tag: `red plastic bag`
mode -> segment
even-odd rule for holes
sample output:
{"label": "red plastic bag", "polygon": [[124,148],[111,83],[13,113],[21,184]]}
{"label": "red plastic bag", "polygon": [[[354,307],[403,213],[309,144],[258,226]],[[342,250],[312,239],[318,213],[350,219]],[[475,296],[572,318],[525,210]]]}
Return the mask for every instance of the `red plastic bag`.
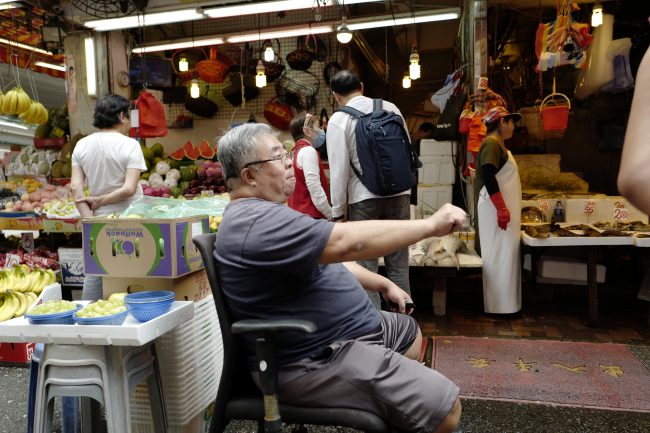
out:
{"label": "red plastic bag", "polygon": [[167,135],[167,127],[165,111],[162,103],[152,94],[143,90],[139,95],[135,103],[139,113],[139,128],[131,128],[131,137],[151,138],[152,137],[162,137]]}

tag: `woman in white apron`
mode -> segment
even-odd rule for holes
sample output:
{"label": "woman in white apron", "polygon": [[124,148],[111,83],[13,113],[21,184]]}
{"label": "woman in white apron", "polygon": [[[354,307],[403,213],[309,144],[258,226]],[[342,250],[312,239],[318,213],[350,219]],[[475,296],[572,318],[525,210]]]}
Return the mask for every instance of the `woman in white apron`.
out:
{"label": "woman in white apron", "polygon": [[511,153],[506,149],[504,141],[512,137],[515,124],[522,116],[517,113],[509,113],[504,107],[494,107],[484,115],[483,120],[487,127],[487,134],[480,147],[477,158],[477,189],[479,193],[477,206],[480,246],[483,263],[483,282],[484,308],[486,313],[507,314],[516,313],[521,309],[520,242],[521,186],[517,165]]}

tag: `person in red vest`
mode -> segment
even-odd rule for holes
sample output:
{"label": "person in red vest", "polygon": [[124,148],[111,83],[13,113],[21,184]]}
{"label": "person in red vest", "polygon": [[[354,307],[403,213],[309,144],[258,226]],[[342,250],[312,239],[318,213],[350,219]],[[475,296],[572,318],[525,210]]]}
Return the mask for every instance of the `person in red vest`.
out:
{"label": "person in red vest", "polygon": [[332,216],[330,201],[329,183],[326,175],[317,149],[325,143],[325,132],[318,125],[318,118],[311,114],[303,112],[296,115],[290,122],[290,128],[295,144],[292,150],[294,174],[296,182],[294,191],[288,199],[287,205],[293,209],[316,218],[331,220]]}

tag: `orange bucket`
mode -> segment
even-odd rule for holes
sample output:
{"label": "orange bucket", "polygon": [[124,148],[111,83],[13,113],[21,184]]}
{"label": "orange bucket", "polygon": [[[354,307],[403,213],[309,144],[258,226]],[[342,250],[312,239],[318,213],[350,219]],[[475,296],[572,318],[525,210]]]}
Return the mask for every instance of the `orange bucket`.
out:
{"label": "orange bucket", "polygon": [[[552,93],[545,98],[540,106],[540,110],[544,131],[551,131],[564,130],[567,129],[569,112],[571,104],[569,99],[566,95],[559,93]],[[556,96],[564,97],[565,101],[552,100]]]}

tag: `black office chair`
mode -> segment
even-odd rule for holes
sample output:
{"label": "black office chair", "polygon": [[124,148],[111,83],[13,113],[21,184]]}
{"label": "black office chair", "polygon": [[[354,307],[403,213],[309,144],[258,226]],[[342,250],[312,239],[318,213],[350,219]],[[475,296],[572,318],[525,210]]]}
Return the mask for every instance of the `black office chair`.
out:
{"label": "black office chair", "polygon": [[[302,320],[280,320],[276,321],[244,320],[232,323],[226,304],[219,285],[216,264],[213,254],[216,234],[209,233],[193,237],[193,242],[201,253],[213,295],[222,334],[224,354],[223,368],[217,394],[215,409],[210,428],[210,433],[222,433],[231,419],[258,420],[258,432],[279,432],[283,421],[290,424],[325,425],[347,427],[365,431],[369,433],[385,433],[392,432],[392,428],[381,418],[373,413],[361,410],[345,408],[307,407],[278,403],[277,396],[277,369],[275,359],[275,336],[277,332],[289,330],[313,333],[317,329],[313,322]],[[242,349],[235,335],[252,332],[257,335],[256,346],[258,361],[264,360],[268,367],[261,375],[262,392],[255,386],[242,355]]]}

